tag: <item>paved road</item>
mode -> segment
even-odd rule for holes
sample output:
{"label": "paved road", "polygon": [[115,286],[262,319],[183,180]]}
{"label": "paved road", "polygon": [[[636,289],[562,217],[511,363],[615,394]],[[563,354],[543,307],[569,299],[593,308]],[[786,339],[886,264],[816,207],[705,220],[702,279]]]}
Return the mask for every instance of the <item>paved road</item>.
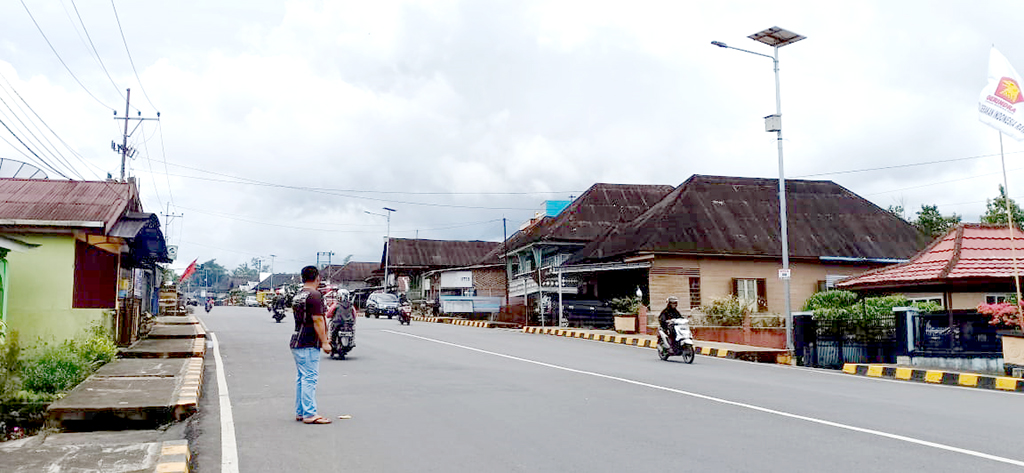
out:
{"label": "paved road", "polygon": [[[322,359],[318,397],[321,414],[354,416],[322,427],[294,422],[294,365],[287,345],[291,324],[275,324],[264,309],[219,307],[200,317],[219,340],[236,433],[239,471],[468,472],[585,472],[648,469],[739,471],[1024,471],[1024,451],[1019,447],[1024,398],[1019,394],[880,380],[822,371],[699,357],[693,365],[661,362],[652,350],[509,331],[420,323],[405,327],[392,320],[358,319],[356,348],[345,361]],[[221,471],[221,420],[215,369],[210,362],[197,423],[196,455],[200,472]]]}

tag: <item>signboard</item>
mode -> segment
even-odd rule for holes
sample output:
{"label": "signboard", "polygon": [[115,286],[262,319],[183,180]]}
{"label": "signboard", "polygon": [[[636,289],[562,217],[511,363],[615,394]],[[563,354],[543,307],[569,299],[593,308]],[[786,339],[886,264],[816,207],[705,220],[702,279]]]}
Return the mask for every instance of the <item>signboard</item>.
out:
{"label": "signboard", "polygon": [[178,250],[178,246],[176,245],[168,245],[167,248],[167,254],[169,259],[173,261],[174,260],[176,260]]}
{"label": "signboard", "polygon": [[788,269],[779,269],[778,272],[778,277],[781,279],[790,279],[791,277],[791,269],[786,268]]}

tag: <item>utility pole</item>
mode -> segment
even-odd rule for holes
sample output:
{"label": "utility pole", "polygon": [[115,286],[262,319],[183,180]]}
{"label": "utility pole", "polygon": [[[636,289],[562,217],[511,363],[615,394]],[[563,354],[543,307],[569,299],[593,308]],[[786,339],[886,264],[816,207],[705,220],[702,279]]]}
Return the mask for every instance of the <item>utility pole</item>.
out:
{"label": "utility pole", "polygon": [[181,218],[185,215],[183,213],[179,214],[172,214],[169,209],[170,203],[169,201],[166,206],[167,208],[163,215],[165,218],[165,240],[170,240],[170,226],[172,219],[177,218]]}
{"label": "utility pole", "polygon": [[502,219],[503,225],[502,259],[502,260],[506,268],[505,307],[506,311],[510,311],[509,302],[510,274],[507,252],[507,220],[504,216]]}
{"label": "utility pole", "polygon": [[[141,112],[139,112],[139,116],[135,118],[130,117],[130,88],[127,89],[126,104],[126,112],[123,118],[116,117],[116,111],[114,112],[115,120],[125,120],[123,140],[122,145],[117,145],[112,140],[111,145],[112,149],[121,153],[121,165],[120,178],[121,182],[125,182],[125,171],[126,159],[134,156],[137,150],[128,147],[127,142],[128,137],[132,135],[143,120],[159,120],[160,115],[159,111],[156,118],[145,118],[141,117]],[[131,133],[128,132],[128,124],[129,120],[137,120],[139,121],[133,129]]]}

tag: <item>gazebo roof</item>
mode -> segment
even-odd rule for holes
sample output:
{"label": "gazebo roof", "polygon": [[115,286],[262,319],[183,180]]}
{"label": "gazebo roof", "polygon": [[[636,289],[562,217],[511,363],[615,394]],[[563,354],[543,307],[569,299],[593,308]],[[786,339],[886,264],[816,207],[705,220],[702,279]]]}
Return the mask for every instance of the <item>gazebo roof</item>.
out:
{"label": "gazebo roof", "polygon": [[1018,229],[1014,229],[1012,241],[1008,227],[980,224],[961,224],[934,241],[930,245],[906,262],[898,265],[881,268],[838,282],[837,287],[841,289],[868,289],[888,287],[949,284],[985,280],[1009,278],[1014,276],[1014,257],[1024,259],[1024,234]]}

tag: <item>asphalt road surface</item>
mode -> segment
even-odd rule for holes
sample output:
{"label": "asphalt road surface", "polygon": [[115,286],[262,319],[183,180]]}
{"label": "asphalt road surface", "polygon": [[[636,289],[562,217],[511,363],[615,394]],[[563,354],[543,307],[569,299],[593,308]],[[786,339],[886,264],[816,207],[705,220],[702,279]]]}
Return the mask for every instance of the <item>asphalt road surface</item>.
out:
{"label": "asphalt road surface", "polygon": [[776,366],[698,356],[693,365],[659,361],[654,350],[511,331],[414,322],[404,327],[395,320],[358,318],[355,348],[344,361],[322,357],[317,395],[320,414],[335,419],[331,425],[305,425],[294,420],[295,367],[287,343],[293,329],[290,316],[277,325],[263,308],[216,307],[210,314],[198,314],[218,342],[228,397],[222,396],[210,350],[193,445],[198,471],[283,472],[611,472],[639,469],[780,472],[827,471],[1024,471],[1024,452],[1021,441],[1024,399],[1020,394],[855,377],[831,371]]}

